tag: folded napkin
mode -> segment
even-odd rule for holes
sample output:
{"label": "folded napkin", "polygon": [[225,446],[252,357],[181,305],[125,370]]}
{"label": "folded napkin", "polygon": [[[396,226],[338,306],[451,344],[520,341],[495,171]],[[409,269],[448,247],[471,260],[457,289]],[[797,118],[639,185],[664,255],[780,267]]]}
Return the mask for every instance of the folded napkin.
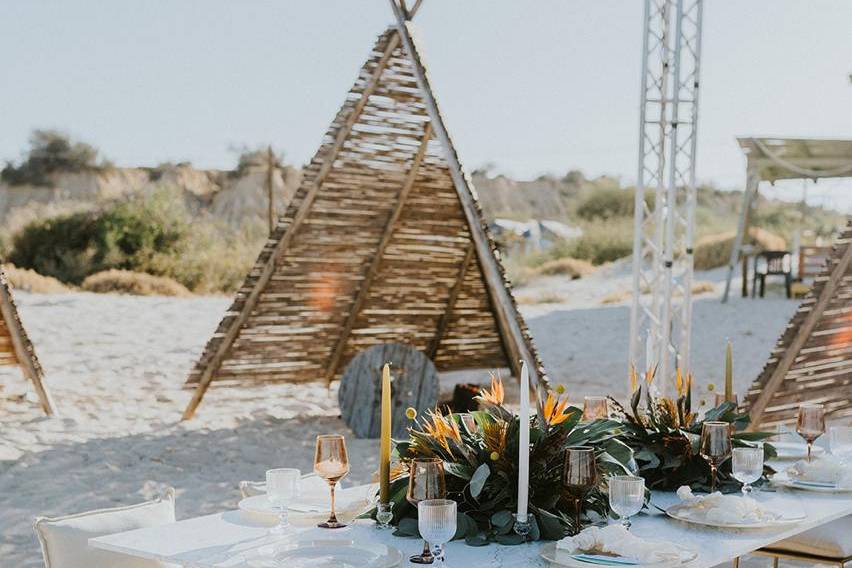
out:
{"label": "folded napkin", "polygon": [[788,475],[793,481],[812,482],[823,484],[831,484],[843,488],[852,488],[852,467],[844,463],[835,456],[828,455],[814,458],[809,462],[801,459],[786,470]]}
{"label": "folded napkin", "polygon": [[777,520],[780,515],[761,506],[753,498],[736,495],[724,495],[719,492],[712,493],[708,495],[694,495],[690,487],[682,485],[677,491],[677,495],[685,506],[682,510],[682,515],[695,520],[721,524],[736,523],[754,523]]}
{"label": "folded napkin", "polygon": [[655,540],[647,540],[637,536],[620,525],[609,525],[603,528],[593,526],[585,528],[577,535],[563,538],[556,543],[557,549],[572,553],[608,553],[626,559],[631,559],[641,563],[651,563],[680,558],[682,550],[675,543]]}

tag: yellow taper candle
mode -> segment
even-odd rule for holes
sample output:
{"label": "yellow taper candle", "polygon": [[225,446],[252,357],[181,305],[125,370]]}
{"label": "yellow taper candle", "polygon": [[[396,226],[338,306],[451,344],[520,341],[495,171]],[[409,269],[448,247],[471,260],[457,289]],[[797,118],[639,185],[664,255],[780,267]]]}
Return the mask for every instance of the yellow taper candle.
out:
{"label": "yellow taper candle", "polygon": [[379,470],[380,486],[380,503],[388,503],[390,495],[390,462],[391,440],[391,388],[390,369],[387,363],[383,366],[382,377],[381,406],[381,429]]}
{"label": "yellow taper candle", "polygon": [[728,340],[726,348],[725,371],[725,401],[730,401],[734,400],[733,389],[733,378],[732,355],[732,343]]}

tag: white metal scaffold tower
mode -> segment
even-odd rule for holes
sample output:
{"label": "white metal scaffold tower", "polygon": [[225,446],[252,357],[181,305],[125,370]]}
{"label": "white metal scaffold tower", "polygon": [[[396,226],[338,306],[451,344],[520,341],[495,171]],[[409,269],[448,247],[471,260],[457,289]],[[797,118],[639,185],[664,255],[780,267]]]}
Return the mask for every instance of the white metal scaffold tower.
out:
{"label": "white metal scaffold tower", "polygon": [[635,204],[633,258],[633,289],[630,328],[629,362],[641,372],[643,358],[647,368],[657,365],[658,387],[665,393],[671,391],[671,376],[676,366],[687,372],[690,368],[691,290],[693,266],[694,215],[696,198],[695,171],[703,0],[645,0],[641,89],[639,154]]}

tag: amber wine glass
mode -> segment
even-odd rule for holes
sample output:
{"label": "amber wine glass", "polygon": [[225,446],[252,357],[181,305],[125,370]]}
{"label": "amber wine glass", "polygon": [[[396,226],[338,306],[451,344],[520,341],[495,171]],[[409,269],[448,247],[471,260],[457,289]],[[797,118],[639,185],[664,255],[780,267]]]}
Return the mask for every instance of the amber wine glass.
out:
{"label": "amber wine glass", "polygon": [[[409,483],[406,498],[411,505],[418,509],[418,502],[446,498],[446,487],[442,460],[434,458],[412,460],[409,472]],[[431,552],[429,544],[424,538],[423,553],[409,557],[410,562],[417,564],[430,564],[434,562],[434,557]]]}
{"label": "amber wine glass", "polygon": [[566,449],[564,459],[562,477],[562,485],[573,501],[575,514],[574,535],[579,534],[582,524],[580,519],[582,500],[588,491],[595,487],[597,483],[597,469],[594,449],[589,446],[579,446]]}
{"label": "amber wine glass", "polygon": [[803,404],[799,407],[797,422],[797,433],[804,438],[807,444],[807,462],[811,461],[813,442],[825,432],[825,414],[823,405],[819,404]]}
{"label": "amber wine glass", "polygon": [[586,396],[584,399],[584,407],[582,416],[582,420],[588,422],[600,419],[605,419],[609,417],[608,398],[604,396]]}
{"label": "amber wine glass", "polygon": [[316,442],[316,449],[314,463],[314,472],[328,482],[330,486],[330,517],[326,522],[318,524],[319,527],[333,529],[345,527],[346,524],[338,522],[335,512],[335,484],[349,473],[349,461],[343,435],[318,435]]}
{"label": "amber wine glass", "polygon": [[699,454],[709,463],[711,470],[711,493],[715,492],[716,488],[718,468],[731,454],[731,427],[729,423],[720,421],[708,421],[703,424],[701,433]]}

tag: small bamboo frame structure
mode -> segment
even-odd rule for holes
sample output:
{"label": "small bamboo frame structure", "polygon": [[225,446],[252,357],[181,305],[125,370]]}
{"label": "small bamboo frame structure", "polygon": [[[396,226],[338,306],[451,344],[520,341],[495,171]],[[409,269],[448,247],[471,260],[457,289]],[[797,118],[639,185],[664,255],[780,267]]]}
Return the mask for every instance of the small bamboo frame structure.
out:
{"label": "small bamboo frame structure", "polygon": [[26,333],[23,326],[13,299],[11,287],[1,266],[0,267],[0,366],[19,366],[26,378],[32,382],[43,410],[48,415],[56,414],[56,408],[51,396],[44,382],[44,375],[33,346]]}
{"label": "small bamboo frame structure", "polygon": [[469,179],[461,167],[431,91],[426,72],[410,30],[410,19],[419,6],[419,0],[410,8],[392,1],[397,24],[381,35],[313,159],[304,169],[304,179],[186,383],[196,390],[182,418],[191,418],[211,383],[239,385],[288,381],[331,381],[338,377],[346,363],[357,353],[375,344],[405,342],[431,357],[439,371],[489,367],[510,367],[517,376],[522,359],[529,365],[533,385],[546,383],[544,371],[513,297]]}
{"label": "small bamboo frame structure", "polygon": [[838,418],[852,416],[852,217],[846,229],[834,245],[832,253],[823,271],[816,278],[813,287],[786,328],[764,369],[748,391],[744,404],[750,413],[752,428],[795,421],[799,405],[804,402],[825,404],[827,416]]}

